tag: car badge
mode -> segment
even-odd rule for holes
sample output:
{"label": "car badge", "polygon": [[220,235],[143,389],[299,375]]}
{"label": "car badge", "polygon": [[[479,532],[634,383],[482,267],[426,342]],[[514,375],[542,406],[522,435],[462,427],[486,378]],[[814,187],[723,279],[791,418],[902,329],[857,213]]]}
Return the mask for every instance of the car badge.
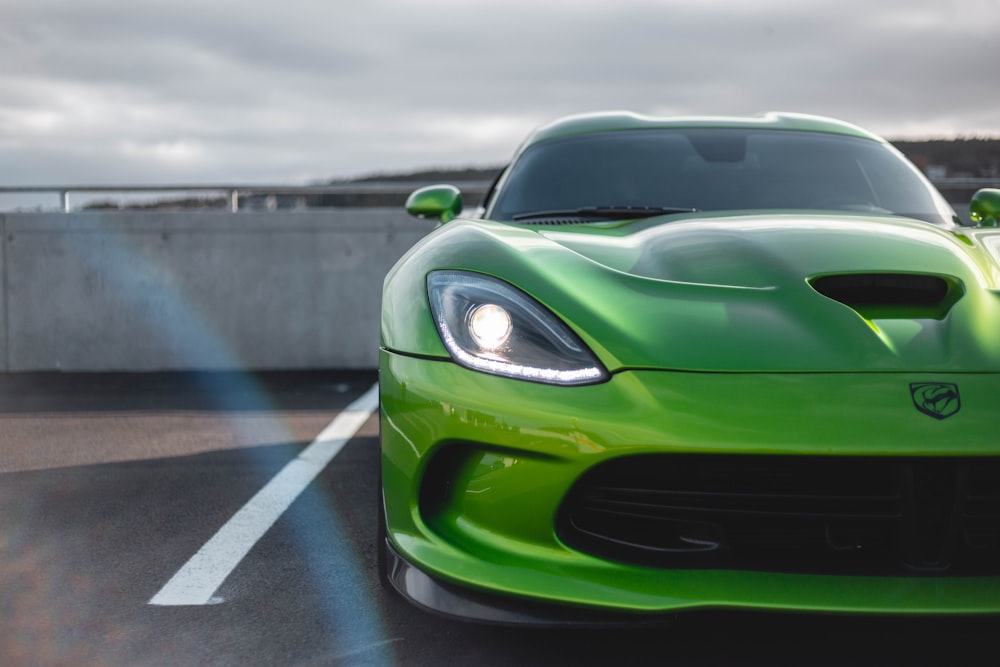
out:
{"label": "car badge", "polygon": [[934,382],[910,383],[911,395],[915,406],[919,411],[936,419],[941,420],[956,414],[961,409],[961,404],[958,386],[952,383]]}

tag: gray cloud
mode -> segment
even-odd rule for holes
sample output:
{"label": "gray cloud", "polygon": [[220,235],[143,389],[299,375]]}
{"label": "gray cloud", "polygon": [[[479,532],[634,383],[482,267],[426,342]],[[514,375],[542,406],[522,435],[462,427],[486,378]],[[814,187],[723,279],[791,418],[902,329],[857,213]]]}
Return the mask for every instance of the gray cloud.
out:
{"label": "gray cloud", "polygon": [[1000,134],[1000,97],[994,69],[1000,60],[999,17],[988,0],[908,0],[818,2],[701,0],[597,2],[593,0],[533,2],[514,0],[334,3],[311,0],[220,2],[150,2],[46,0],[0,2],[5,21],[0,30],[0,151],[0,181],[8,183],[255,181],[292,182],[427,166],[497,163],[507,158],[530,128],[562,114],[609,108],[627,108],[646,113],[739,113],[783,109],[838,116],[889,136]]}

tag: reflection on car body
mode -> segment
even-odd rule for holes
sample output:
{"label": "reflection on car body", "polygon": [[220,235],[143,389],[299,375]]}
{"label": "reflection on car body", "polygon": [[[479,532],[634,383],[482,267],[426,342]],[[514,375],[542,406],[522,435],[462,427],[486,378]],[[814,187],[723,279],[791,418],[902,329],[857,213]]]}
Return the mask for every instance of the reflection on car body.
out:
{"label": "reflection on car body", "polygon": [[993,613],[1000,611],[1000,342],[1000,237],[995,229],[1000,190],[981,191],[972,205],[976,228],[961,226],[952,209],[916,169],[882,139],[836,120],[791,114],[736,118],[656,118],[610,113],[571,117],[543,127],[526,140],[484,201],[480,217],[462,218],[461,194],[451,186],[431,186],[411,195],[408,210],[444,222],[400,260],[384,281],[380,359],[382,464],[380,564],[385,582],[419,605],[446,614],[492,622],[569,624],[654,621],[684,609],[729,608],[908,614]]}

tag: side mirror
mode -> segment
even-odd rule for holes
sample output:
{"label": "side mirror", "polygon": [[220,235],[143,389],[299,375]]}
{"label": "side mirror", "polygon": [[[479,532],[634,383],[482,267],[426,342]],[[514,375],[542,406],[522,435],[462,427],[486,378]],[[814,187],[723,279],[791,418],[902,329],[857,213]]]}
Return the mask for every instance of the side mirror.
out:
{"label": "side mirror", "polygon": [[418,189],[409,196],[406,202],[405,207],[408,213],[419,218],[439,219],[443,224],[452,220],[461,213],[463,206],[460,190],[456,187],[451,185],[433,185]]}
{"label": "side mirror", "polygon": [[981,189],[974,194],[970,204],[970,214],[971,220],[979,226],[984,227],[997,227],[1000,222],[1000,189]]}

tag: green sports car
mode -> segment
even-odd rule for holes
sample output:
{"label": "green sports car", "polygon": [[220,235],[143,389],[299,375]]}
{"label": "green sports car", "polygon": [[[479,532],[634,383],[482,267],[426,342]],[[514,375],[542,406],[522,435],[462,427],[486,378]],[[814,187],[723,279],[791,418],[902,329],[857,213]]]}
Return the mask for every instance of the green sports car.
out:
{"label": "green sports car", "polygon": [[398,261],[384,281],[380,352],[382,493],[379,548],[382,580],[417,605],[443,614],[496,623],[602,623],[655,621],[684,610],[714,608],[900,614],[1000,613],[1000,229],[1000,190],[980,190],[971,206],[973,226],[965,226],[927,180],[882,138],[836,120],[791,114],[735,118],[660,118],[608,113],[570,117],[537,130],[520,148],[473,216],[463,217],[461,195],[453,186],[422,188],[409,197],[408,211],[443,223]]}

